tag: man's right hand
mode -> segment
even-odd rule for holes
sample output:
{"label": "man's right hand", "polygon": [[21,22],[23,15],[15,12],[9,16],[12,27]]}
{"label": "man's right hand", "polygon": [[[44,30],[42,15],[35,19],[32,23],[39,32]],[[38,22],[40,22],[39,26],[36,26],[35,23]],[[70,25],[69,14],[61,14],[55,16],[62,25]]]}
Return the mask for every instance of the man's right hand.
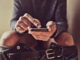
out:
{"label": "man's right hand", "polygon": [[26,14],[23,15],[25,16],[21,16],[17,22],[15,26],[17,32],[18,31],[20,33],[24,33],[26,31],[33,25],[39,28],[41,27],[41,24],[39,20],[34,18],[30,15],[26,13]]}

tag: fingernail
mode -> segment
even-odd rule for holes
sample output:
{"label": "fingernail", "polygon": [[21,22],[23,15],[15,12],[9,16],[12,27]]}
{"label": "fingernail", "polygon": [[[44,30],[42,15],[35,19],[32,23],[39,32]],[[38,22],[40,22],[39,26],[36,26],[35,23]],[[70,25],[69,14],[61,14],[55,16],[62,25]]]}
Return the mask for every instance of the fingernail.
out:
{"label": "fingernail", "polygon": [[28,34],[31,34],[31,31],[28,31]]}
{"label": "fingernail", "polygon": [[29,13],[25,13],[24,16],[27,16],[28,14]]}
{"label": "fingernail", "polygon": [[28,30],[30,30],[30,27],[28,27]]}
{"label": "fingernail", "polygon": [[49,27],[47,27],[49,32],[50,30],[51,32],[51,28]]}

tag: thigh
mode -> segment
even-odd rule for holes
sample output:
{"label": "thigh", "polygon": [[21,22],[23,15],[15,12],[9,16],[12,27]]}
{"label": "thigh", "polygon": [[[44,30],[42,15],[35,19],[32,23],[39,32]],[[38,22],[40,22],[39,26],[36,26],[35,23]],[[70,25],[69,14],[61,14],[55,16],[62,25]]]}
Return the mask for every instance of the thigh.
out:
{"label": "thigh", "polygon": [[3,34],[0,40],[0,46],[7,46],[11,47],[15,45],[19,40],[20,38],[19,34],[18,34],[14,31],[10,31],[3,33]]}
{"label": "thigh", "polygon": [[64,32],[60,34],[56,39],[56,40],[59,45],[66,46],[73,46],[74,45],[74,41],[72,35],[67,32]]}
{"label": "thigh", "polygon": [[33,36],[27,33],[22,34],[20,35],[21,37],[19,41],[21,43],[23,43],[30,47],[36,47],[37,45],[37,40],[36,40],[32,37]]}
{"label": "thigh", "polygon": [[29,46],[34,47],[37,43],[37,42],[30,34],[26,33],[20,34],[15,31],[10,31],[3,33],[3,34],[0,40],[0,46],[10,46],[10,47],[14,46],[18,43],[23,43]]}

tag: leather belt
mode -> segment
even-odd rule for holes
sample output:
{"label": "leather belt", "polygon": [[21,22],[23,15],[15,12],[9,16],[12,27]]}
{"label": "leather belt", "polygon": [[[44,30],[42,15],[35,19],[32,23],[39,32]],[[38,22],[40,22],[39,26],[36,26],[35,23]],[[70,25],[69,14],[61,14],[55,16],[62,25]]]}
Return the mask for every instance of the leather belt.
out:
{"label": "leather belt", "polygon": [[19,53],[17,54],[21,53],[26,52],[28,56],[29,55],[31,56],[28,58],[36,58],[38,60],[38,59],[42,60],[46,59],[51,60],[57,58],[61,58],[62,56],[62,47],[59,46],[53,43],[52,43],[48,49],[44,50],[36,50],[32,48],[27,47],[23,44],[19,44],[14,47],[10,49],[3,50],[2,55],[3,53],[4,58],[6,58],[6,60],[10,60],[8,55],[13,55]]}

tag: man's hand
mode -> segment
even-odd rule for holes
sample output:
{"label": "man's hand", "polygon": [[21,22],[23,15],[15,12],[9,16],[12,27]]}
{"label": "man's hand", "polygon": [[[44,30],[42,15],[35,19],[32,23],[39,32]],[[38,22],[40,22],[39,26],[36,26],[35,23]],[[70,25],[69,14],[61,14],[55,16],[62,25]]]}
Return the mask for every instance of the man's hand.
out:
{"label": "man's hand", "polygon": [[30,34],[37,40],[48,41],[51,36],[53,35],[56,30],[56,26],[55,22],[51,21],[49,21],[46,25],[48,29],[48,32],[35,31],[30,31],[29,29],[29,34]]}
{"label": "man's hand", "polygon": [[35,25],[37,27],[41,27],[40,21],[39,20],[34,18],[30,15],[29,15],[27,12],[24,16],[20,17],[15,26],[17,32],[18,31],[20,33],[24,33],[26,31],[33,25]]}

